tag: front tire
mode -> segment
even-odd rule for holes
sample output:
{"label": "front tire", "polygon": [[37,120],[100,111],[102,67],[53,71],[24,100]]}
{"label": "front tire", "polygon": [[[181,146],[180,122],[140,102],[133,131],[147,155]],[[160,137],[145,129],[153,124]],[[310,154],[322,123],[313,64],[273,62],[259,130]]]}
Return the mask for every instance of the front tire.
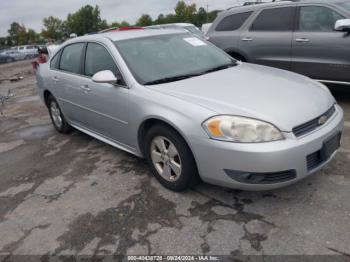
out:
{"label": "front tire", "polygon": [[165,125],[156,125],[151,128],[146,135],[145,140],[145,155],[152,172],[158,181],[165,187],[173,191],[179,192],[187,189],[200,181],[195,161],[192,152],[183,138],[175,131]]}
{"label": "front tire", "polygon": [[64,117],[62,112],[56,100],[53,96],[50,96],[48,99],[48,108],[50,116],[52,123],[56,130],[60,133],[66,134],[70,132],[72,128],[71,127],[67,122]]}

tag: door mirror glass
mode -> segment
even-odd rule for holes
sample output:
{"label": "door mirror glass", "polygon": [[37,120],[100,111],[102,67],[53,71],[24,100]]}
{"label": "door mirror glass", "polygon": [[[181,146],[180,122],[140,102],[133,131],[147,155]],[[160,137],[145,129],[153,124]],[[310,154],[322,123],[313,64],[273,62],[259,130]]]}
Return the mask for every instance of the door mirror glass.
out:
{"label": "door mirror glass", "polygon": [[335,28],[335,30],[339,31],[343,31],[350,32],[350,19],[343,19],[336,21]]}
{"label": "door mirror glass", "polygon": [[92,80],[93,81],[97,83],[103,83],[116,84],[118,80],[116,76],[111,72],[113,71],[107,70],[103,70],[105,71],[100,71],[93,75]]}

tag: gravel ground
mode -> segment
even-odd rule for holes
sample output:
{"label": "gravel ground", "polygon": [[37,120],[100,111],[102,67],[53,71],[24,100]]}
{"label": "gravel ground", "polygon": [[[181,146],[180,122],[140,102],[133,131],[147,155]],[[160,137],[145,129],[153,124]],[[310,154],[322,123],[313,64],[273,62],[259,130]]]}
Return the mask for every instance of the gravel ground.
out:
{"label": "gravel ground", "polygon": [[0,78],[24,74],[24,79],[17,82],[1,82],[0,94],[6,94],[8,89],[12,89],[16,96],[7,102],[0,117],[0,253],[8,260],[13,255],[67,255],[150,254],[172,255],[197,254],[230,255],[340,255],[336,258],[350,259],[350,90],[332,90],[345,111],[346,121],[342,147],[334,160],[320,172],[294,185],[283,189],[266,192],[243,192],[203,184],[183,193],[174,193],[162,188],[150,174],[144,161],[107,145],[77,131],[69,135],[58,134],[51,125],[47,111],[37,95],[35,80],[29,61],[0,65]]}

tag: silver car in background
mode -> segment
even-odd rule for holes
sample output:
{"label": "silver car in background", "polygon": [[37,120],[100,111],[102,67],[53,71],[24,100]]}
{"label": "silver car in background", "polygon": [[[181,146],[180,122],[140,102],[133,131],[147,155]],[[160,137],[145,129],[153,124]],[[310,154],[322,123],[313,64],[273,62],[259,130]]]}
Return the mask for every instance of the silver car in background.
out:
{"label": "silver car in background", "polygon": [[54,126],[60,133],[66,133],[73,127],[100,140],[137,156],[146,158],[155,177],[166,187],[172,190],[181,191],[195,184],[200,180],[221,186],[247,190],[266,190],[289,185],[312,174],[330,161],[339,147],[343,124],[343,111],[325,86],[306,77],[278,69],[238,62],[210,43],[182,30],[134,30],[79,37],[64,43],[48,63],[40,65],[37,74],[39,94],[48,108]]}

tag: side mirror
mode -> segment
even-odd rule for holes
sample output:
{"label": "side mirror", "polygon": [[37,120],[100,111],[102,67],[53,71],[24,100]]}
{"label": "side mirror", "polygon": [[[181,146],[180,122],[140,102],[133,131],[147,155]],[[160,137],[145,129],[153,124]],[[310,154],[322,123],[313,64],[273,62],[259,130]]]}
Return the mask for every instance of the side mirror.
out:
{"label": "side mirror", "polygon": [[337,31],[341,31],[350,32],[350,19],[340,19],[342,20],[338,20],[335,25],[335,30]]}
{"label": "side mirror", "polygon": [[92,80],[94,82],[99,83],[103,83],[116,84],[118,80],[116,76],[109,70],[103,70],[105,71],[100,71],[93,75]]}

